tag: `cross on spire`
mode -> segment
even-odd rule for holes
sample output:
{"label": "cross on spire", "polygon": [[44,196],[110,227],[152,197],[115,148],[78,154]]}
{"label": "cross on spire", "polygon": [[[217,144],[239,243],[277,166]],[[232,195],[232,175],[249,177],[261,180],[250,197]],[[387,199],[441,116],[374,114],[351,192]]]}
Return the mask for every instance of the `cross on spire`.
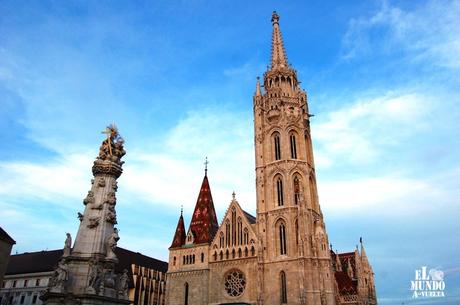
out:
{"label": "cross on spire", "polygon": [[205,176],[207,176],[207,167],[209,163],[208,159],[206,156],[204,164],[205,166]]}

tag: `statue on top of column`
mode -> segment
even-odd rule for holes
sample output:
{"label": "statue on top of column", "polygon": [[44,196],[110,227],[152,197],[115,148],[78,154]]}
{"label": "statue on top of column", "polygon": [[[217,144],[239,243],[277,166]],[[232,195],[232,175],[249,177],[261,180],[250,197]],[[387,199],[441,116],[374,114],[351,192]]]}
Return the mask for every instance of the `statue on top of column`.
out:
{"label": "statue on top of column", "polygon": [[121,159],[126,153],[123,147],[124,141],[118,132],[118,130],[115,124],[110,124],[112,125],[107,126],[105,131],[101,132],[107,135],[107,139],[102,142],[97,159],[105,161],[108,160],[116,163],[120,165],[124,163]]}

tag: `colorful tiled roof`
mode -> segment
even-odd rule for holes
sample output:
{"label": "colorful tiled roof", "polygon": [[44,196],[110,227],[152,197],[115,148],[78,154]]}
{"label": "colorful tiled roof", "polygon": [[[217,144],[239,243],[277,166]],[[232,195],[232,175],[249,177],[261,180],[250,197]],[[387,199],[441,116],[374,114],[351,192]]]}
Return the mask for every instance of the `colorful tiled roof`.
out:
{"label": "colorful tiled roof", "polygon": [[218,229],[218,224],[214,206],[210,188],[208,179],[206,174],[202,183],[197,201],[190,225],[189,229],[193,233],[194,239],[194,244],[210,243]]}

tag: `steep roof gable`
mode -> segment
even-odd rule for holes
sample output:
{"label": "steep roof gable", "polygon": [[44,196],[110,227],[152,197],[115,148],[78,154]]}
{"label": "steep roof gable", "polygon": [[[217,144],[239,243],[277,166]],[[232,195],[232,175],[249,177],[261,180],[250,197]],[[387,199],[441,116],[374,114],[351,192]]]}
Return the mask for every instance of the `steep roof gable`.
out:
{"label": "steep roof gable", "polygon": [[[230,247],[242,245],[255,245],[257,241],[256,235],[251,225],[255,223],[256,218],[245,211],[241,208],[233,193],[233,197],[213,241],[213,249],[226,247]],[[224,235],[224,245],[221,245],[221,236]],[[238,227],[238,223],[241,219],[241,228]],[[231,232],[227,232],[227,226],[228,224]]]}

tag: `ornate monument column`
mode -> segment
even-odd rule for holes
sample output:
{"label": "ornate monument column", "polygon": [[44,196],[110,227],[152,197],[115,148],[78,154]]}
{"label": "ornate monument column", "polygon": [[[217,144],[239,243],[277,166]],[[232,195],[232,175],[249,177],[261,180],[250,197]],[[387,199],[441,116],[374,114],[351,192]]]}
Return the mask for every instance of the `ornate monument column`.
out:
{"label": "ornate monument column", "polygon": [[78,213],[80,224],[73,248],[71,248],[71,235],[67,233],[63,255],[58,264],[47,290],[41,297],[45,304],[129,304],[127,292],[128,288],[126,272],[119,274],[115,274],[115,266],[119,262],[114,251],[119,240],[115,207],[116,203],[117,179],[121,174],[123,162],[121,158],[126,154],[123,148],[124,141],[120,136],[115,125],[109,125],[104,132],[107,136],[100,148],[99,155],[94,162],[92,169],[94,177],[91,181],[92,186],[83,202],[85,208],[83,213]]}

